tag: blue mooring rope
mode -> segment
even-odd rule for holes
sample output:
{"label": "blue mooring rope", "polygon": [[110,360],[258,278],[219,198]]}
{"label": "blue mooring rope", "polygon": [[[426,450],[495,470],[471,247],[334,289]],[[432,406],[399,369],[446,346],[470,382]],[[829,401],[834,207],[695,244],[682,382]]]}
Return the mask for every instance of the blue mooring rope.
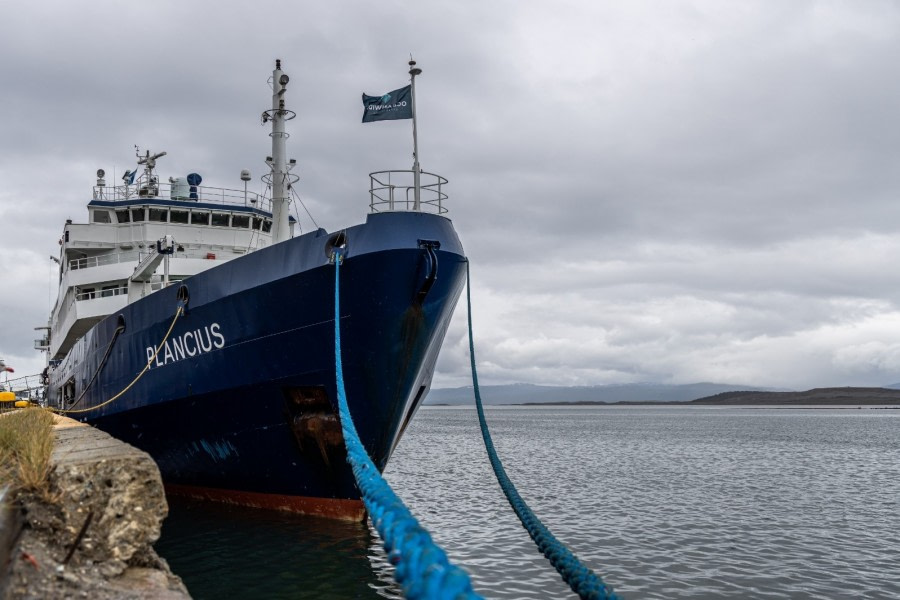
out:
{"label": "blue mooring rope", "polygon": [[486,422],[477,379],[473,337],[469,265],[467,260],[467,295],[470,357],[475,400],[483,438],[488,455],[499,484],[522,524],[543,554],[556,569],[563,579],[580,598],[585,599],[598,600],[602,599],[621,600],[621,598],[590,569],[586,567],[560,542],[551,533],[525,503],[508,477],[496,452]]}
{"label": "blue mooring rope", "polygon": [[335,363],[340,420],[350,463],[364,503],[375,527],[383,541],[389,560],[395,567],[394,578],[402,586],[405,597],[412,600],[450,600],[481,599],[473,590],[467,573],[449,562],[445,552],[433,542],[429,533],[417,521],[379,473],[359,439],[347,403],[342,370],[340,332],[339,291],[341,254],[334,255],[335,271]]}

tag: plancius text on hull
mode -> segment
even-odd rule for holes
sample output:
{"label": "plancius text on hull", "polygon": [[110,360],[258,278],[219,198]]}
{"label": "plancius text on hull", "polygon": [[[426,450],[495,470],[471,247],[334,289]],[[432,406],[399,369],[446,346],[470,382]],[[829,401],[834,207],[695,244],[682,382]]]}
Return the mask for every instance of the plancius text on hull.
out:
{"label": "plancius text on hull", "polygon": [[344,377],[350,409],[361,439],[376,465],[382,469],[427,393],[438,353],[464,282],[465,256],[444,205],[446,179],[420,170],[372,173],[369,194],[370,212],[364,222],[329,233],[324,228],[294,237],[287,205],[295,178],[285,157],[285,122],[295,115],[284,106],[288,79],[277,61],[272,80],[272,108],[262,114],[272,125],[267,194],[206,187],[197,173],[160,181],[155,163],[164,153],[138,153],[141,174],[126,172],[125,185],[106,187],[101,170],[88,209],[88,224],[66,223],[60,245],[60,291],[42,348],[49,353],[48,404],[149,452],[156,460],[170,493],[340,518],[360,519],[365,513],[349,468],[337,412],[334,354],[334,249],[342,251],[340,312]]}

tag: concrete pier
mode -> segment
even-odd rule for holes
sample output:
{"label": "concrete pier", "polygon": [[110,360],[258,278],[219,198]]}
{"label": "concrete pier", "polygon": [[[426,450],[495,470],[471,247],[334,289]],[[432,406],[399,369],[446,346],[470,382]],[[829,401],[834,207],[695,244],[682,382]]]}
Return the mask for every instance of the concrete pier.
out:
{"label": "concrete pier", "polygon": [[[163,520],[168,512],[162,481],[156,464],[148,454],[120,441],[101,431],[68,418],[56,416],[54,449],[52,454],[49,493],[42,497],[27,495],[21,502],[22,535],[9,532],[17,527],[15,515],[0,523],[8,535],[0,530],[0,539],[17,538],[8,553],[10,559],[4,588],[0,590],[6,600],[55,598],[128,599],[187,599],[189,595],[181,580],[172,574],[164,560],[157,556],[151,545],[159,538]],[[4,574],[0,563],[0,578]]]}

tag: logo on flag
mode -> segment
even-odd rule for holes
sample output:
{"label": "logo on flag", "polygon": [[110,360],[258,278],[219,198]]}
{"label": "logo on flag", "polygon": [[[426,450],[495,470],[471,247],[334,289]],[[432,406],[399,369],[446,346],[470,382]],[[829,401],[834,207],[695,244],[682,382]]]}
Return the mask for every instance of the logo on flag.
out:
{"label": "logo on flag", "polygon": [[411,86],[407,86],[379,96],[370,96],[362,93],[362,99],[364,106],[364,111],[362,119],[363,123],[386,120],[409,119],[413,118],[412,109]]}

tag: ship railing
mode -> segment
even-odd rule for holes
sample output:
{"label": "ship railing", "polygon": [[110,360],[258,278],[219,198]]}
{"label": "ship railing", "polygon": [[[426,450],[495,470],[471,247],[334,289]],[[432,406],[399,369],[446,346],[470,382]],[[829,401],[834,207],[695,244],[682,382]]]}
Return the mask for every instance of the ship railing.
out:
{"label": "ship railing", "polygon": [[[127,284],[116,284],[107,286],[70,288],[66,293],[59,305],[59,309],[55,316],[53,328],[51,334],[51,339],[62,339],[63,333],[69,330],[71,323],[69,323],[70,313],[74,308],[77,302],[87,301],[114,296],[127,295],[128,291]],[[37,341],[35,341],[36,350],[44,348],[37,348]],[[72,317],[73,322],[77,317]]]}
{"label": "ship railing", "polygon": [[[112,253],[69,260],[69,270],[76,270],[126,262],[139,262],[145,257],[153,252],[143,251],[129,251],[125,252]],[[205,259],[214,260],[218,257],[216,251],[198,250],[200,251],[180,251],[173,255],[173,259],[184,258]]]}
{"label": "ship railing", "polygon": [[415,170],[390,170],[370,173],[370,212],[403,211],[415,211],[442,214],[448,212],[447,208],[443,205],[448,196],[444,189],[449,180],[439,175],[422,171],[420,172],[419,203],[416,207],[415,188]]}
{"label": "ship railing", "polygon": [[69,270],[75,270],[82,269],[125,262],[132,262],[139,259],[140,254],[137,250],[128,252],[112,253],[69,260]]}
{"label": "ship railing", "polygon": [[[226,260],[237,254],[233,249],[228,249],[223,246],[210,249],[190,250],[178,250],[171,255],[171,260],[186,259],[222,260]],[[141,251],[137,257],[139,263],[149,255],[156,252]],[[242,247],[241,251],[245,250]]]}
{"label": "ship railing", "polygon": [[200,202],[208,204],[218,204],[231,207],[240,206],[260,209],[267,212],[271,212],[270,200],[259,194],[240,189],[223,188],[206,186],[191,186],[181,183],[160,182],[152,180],[147,182],[143,176],[133,184],[114,186],[93,186],[93,199],[104,201],[122,201],[148,199],[174,200],[189,203]]}
{"label": "ship railing", "polygon": [[121,284],[119,285],[111,285],[98,288],[92,288],[75,294],[75,300],[80,301],[128,294],[128,288],[127,284]]}
{"label": "ship railing", "polygon": [[[56,315],[54,329],[61,326],[66,323],[70,311],[76,302],[74,290],[70,288],[66,293],[59,305],[59,310]],[[51,331],[51,338],[56,334]]]}
{"label": "ship railing", "polygon": [[[14,393],[16,400],[28,400],[34,403],[43,404],[45,391],[44,378],[42,374],[33,374],[19,377],[0,382],[0,391],[10,391]],[[0,412],[4,412],[10,410],[15,409],[15,402],[0,402]]]}

